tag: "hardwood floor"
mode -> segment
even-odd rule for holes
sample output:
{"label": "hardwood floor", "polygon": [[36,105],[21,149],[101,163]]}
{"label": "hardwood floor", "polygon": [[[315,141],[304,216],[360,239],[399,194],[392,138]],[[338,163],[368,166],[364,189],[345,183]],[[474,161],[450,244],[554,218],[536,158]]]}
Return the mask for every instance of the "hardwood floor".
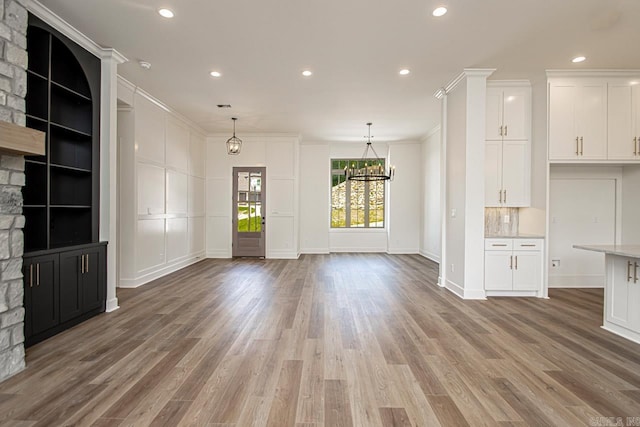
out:
{"label": "hardwood floor", "polygon": [[608,425],[603,417],[623,417],[624,425],[638,425],[625,417],[640,417],[640,346],[601,330],[602,290],[551,290],[551,300],[494,298],[487,301],[464,301],[436,285],[437,265],[420,257],[373,254],[304,255],[300,260],[206,260],[135,290],[119,289],[120,310],[102,315],[27,350],[27,370],[0,384],[0,423],[13,426],[93,425],[98,426],[174,426],[178,425],[331,427],[338,426],[548,426]]}

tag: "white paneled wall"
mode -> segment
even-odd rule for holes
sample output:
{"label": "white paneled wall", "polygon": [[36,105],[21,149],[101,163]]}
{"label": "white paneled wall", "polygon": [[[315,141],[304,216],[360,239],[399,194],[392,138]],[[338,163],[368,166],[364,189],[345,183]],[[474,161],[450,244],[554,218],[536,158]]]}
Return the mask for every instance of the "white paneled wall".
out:
{"label": "white paneled wall", "polygon": [[253,166],[266,167],[266,258],[297,258],[299,254],[298,219],[299,204],[298,147],[298,136],[241,136],[243,142],[241,154],[233,156],[227,155],[225,142],[230,135],[208,137],[207,142],[207,156],[206,203],[207,233],[206,244],[208,257],[221,258],[232,257],[232,168],[236,166],[252,167]]}
{"label": "white paneled wall", "polygon": [[201,131],[171,112],[150,96],[123,81],[119,81],[119,99],[132,101],[133,105],[120,109],[118,114],[119,158],[120,264],[119,287],[135,287],[188,265],[204,257],[205,249],[205,171],[206,141]]}

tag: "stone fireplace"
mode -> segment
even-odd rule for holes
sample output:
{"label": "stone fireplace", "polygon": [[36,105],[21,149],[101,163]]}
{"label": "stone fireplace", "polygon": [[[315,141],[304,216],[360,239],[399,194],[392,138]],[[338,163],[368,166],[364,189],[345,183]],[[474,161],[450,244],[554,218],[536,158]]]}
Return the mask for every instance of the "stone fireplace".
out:
{"label": "stone fireplace", "polygon": [[[25,185],[24,156],[14,154],[20,150],[8,151],[0,148],[0,382],[25,368],[24,336],[24,322],[22,260],[24,241],[22,231],[25,221],[22,211],[22,197],[21,188]],[[28,0],[0,0],[0,121],[25,127],[25,97],[27,90],[27,65],[26,36],[28,17],[26,6]],[[8,136],[21,138],[19,128],[1,126],[0,131],[0,147]]]}

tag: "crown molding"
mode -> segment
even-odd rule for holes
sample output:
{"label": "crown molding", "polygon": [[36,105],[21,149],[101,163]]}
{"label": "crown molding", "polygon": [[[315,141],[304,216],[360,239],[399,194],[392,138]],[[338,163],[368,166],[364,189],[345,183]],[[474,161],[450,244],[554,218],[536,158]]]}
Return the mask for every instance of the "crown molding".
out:
{"label": "crown molding", "polygon": [[531,82],[528,80],[487,80],[487,87],[521,87],[526,86],[531,87]]}
{"label": "crown molding", "polygon": [[496,69],[482,68],[466,68],[446,85],[435,92],[434,95],[437,99],[441,99],[445,95],[449,93],[455,89],[461,81],[468,77],[488,77],[496,71]]}
{"label": "crown molding", "polygon": [[441,131],[441,124],[439,124],[437,125],[426,133],[421,139],[420,137],[420,141],[424,143],[425,142],[431,137],[437,133]]}
{"label": "crown molding", "polygon": [[128,62],[127,58],[116,50],[112,48],[104,48],[76,29],[73,26],[36,0],[32,0],[27,3],[27,10],[76,43],[95,56],[101,59],[114,59],[119,63]]}
{"label": "crown molding", "polygon": [[561,77],[636,77],[640,76],[640,70],[636,69],[598,69],[582,70],[560,69],[558,70],[546,70],[546,74],[548,78]]}

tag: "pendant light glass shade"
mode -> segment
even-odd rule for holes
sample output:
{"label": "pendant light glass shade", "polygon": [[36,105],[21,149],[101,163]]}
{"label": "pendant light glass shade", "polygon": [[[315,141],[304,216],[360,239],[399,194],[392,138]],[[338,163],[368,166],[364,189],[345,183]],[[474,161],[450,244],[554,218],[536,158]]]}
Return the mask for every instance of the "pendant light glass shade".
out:
{"label": "pendant light glass shade", "polygon": [[[395,166],[391,166],[385,171],[384,160],[380,159],[372,145],[371,140],[371,130],[370,130],[372,123],[367,123],[368,128],[367,144],[361,160],[357,166],[355,163],[350,166],[345,167],[345,175],[348,180],[361,181],[376,181],[393,180],[395,173]],[[370,151],[375,157],[370,156]]]}
{"label": "pendant light glass shade", "polygon": [[242,140],[236,137],[235,132],[235,123],[237,118],[233,117],[233,136],[226,141],[228,155],[236,155],[240,153],[242,144]]}

